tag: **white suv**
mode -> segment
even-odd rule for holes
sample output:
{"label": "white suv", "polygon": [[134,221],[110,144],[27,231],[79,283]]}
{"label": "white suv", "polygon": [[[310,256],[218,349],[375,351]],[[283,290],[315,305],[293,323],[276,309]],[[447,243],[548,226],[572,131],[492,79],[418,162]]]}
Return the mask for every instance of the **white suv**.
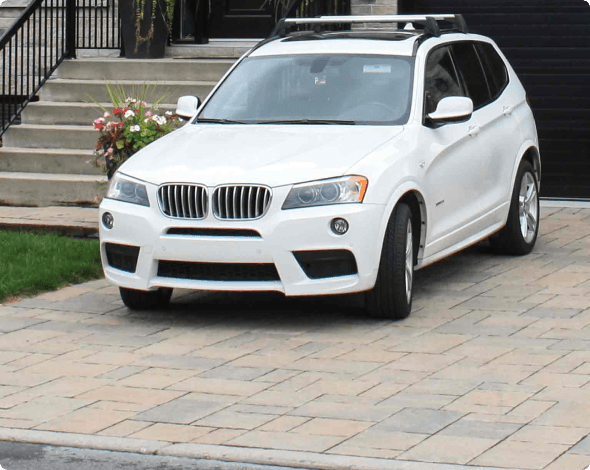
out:
{"label": "white suv", "polygon": [[[367,310],[376,317],[400,319],[410,314],[414,271],[488,237],[497,249],[518,256],[532,251],[539,228],[540,157],[535,123],[522,85],[500,50],[491,39],[469,33],[460,15],[427,16],[330,17],[283,20],[273,35],[243,56],[201,105],[196,97],[180,98],[178,113],[192,118],[185,126],[141,151],[119,168],[99,209],[102,260],[106,277],[119,286],[124,304],[133,310],[167,305],[173,288],[224,291],[279,291],[290,297],[365,292]],[[332,23],[406,23],[405,29],[364,29],[334,30]],[[314,31],[288,32],[291,27],[310,22]],[[440,30],[442,22],[452,27]]]}

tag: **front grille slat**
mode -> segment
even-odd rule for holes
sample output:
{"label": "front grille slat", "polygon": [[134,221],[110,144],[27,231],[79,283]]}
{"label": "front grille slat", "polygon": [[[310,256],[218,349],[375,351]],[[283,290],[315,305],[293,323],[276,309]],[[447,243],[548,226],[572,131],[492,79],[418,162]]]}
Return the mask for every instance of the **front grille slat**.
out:
{"label": "front grille slat", "polygon": [[161,186],[158,190],[158,200],[162,213],[168,217],[188,219],[202,219],[206,217],[207,213],[206,209],[207,205],[206,199],[207,195],[205,188],[199,185],[183,184],[169,184]]}
{"label": "front grille slat", "polygon": [[264,207],[268,207],[269,203],[270,203],[270,199],[271,195],[270,191],[266,191],[264,201]]}
{"label": "front grille slat", "polygon": [[181,198],[180,196],[182,212],[182,217],[184,218],[188,217],[186,216],[185,197],[185,186],[180,186],[180,192]]}
{"label": "front grille slat", "polygon": [[251,206],[252,192],[253,187],[250,187],[248,193],[248,218],[252,218]]}
{"label": "front grille slat", "polygon": [[240,189],[240,219],[245,219],[246,217],[246,215],[244,209],[244,196],[246,193],[246,188],[242,187]]}
{"label": "front grille slat", "polygon": [[181,210],[181,205],[179,200],[181,199],[180,190],[180,186],[176,185],[175,188],[174,194],[175,200],[175,206],[176,212],[178,217],[182,217]]}
{"label": "front grille slat", "polygon": [[255,206],[256,210],[255,211],[255,217],[257,218],[261,215],[262,211],[262,207],[260,205],[261,188],[259,187],[256,192]]}
{"label": "front grille slat", "polygon": [[187,198],[188,200],[189,214],[190,218],[196,218],[196,213],[194,209],[194,195],[195,189],[193,186],[189,186],[187,193],[188,192]]}
{"label": "front grille slat", "polygon": [[170,205],[170,212],[171,216],[176,217],[177,215],[175,211],[175,205],[173,201],[172,195],[173,191],[173,187],[172,186],[168,186],[168,198]]}
{"label": "front grille slat", "polygon": [[207,191],[203,188],[199,188],[200,192],[201,204],[202,217],[204,218],[208,212],[208,202]]}

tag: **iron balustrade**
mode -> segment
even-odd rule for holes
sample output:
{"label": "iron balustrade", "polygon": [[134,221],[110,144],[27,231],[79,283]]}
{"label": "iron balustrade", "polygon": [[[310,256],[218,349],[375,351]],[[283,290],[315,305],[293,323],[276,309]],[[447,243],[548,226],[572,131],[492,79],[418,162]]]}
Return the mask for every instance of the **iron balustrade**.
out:
{"label": "iron balustrade", "polygon": [[350,15],[351,11],[351,0],[277,0],[277,4],[282,4],[283,15],[278,18],[312,18],[317,16],[336,15],[334,16]]}
{"label": "iron balustrade", "polygon": [[1,120],[0,137],[14,123],[19,120],[21,114],[26,105],[35,100],[38,92],[64,59],[75,57],[77,49],[120,49],[119,21],[116,1],[110,0],[34,0],[0,39],[0,54],[2,62],[1,91]]}
{"label": "iron balustrade", "polygon": [[[277,13],[276,18],[278,24],[273,34],[283,27],[284,27],[279,20],[287,18],[312,18],[320,16],[343,16],[351,14],[351,0],[276,0],[276,9]],[[348,29],[351,25],[340,25],[336,24],[324,29]],[[292,28],[299,30],[313,29],[313,25],[297,25]]]}

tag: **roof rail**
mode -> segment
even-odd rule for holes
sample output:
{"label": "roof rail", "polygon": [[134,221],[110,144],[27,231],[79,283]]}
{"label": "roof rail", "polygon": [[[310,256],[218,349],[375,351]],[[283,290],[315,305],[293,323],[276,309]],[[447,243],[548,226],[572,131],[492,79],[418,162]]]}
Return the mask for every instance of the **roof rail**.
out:
{"label": "roof rail", "polygon": [[312,18],[283,18],[277,24],[270,37],[284,36],[291,25],[304,24],[316,25],[340,23],[396,23],[400,22],[405,23],[414,23],[424,25],[424,34],[437,37],[441,35],[441,31],[438,22],[443,21],[451,23],[461,32],[468,33],[468,28],[463,16],[460,14],[434,14],[432,15],[382,15],[360,16],[324,16]]}

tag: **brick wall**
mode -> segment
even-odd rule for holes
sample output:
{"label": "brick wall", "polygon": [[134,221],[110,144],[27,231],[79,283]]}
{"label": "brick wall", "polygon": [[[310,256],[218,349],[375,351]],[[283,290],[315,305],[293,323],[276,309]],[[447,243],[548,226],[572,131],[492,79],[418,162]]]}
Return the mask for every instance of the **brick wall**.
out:
{"label": "brick wall", "polygon": [[351,13],[354,15],[374,15],[397,14],[397,8],[398,0],[352,0],[352,9]]}

